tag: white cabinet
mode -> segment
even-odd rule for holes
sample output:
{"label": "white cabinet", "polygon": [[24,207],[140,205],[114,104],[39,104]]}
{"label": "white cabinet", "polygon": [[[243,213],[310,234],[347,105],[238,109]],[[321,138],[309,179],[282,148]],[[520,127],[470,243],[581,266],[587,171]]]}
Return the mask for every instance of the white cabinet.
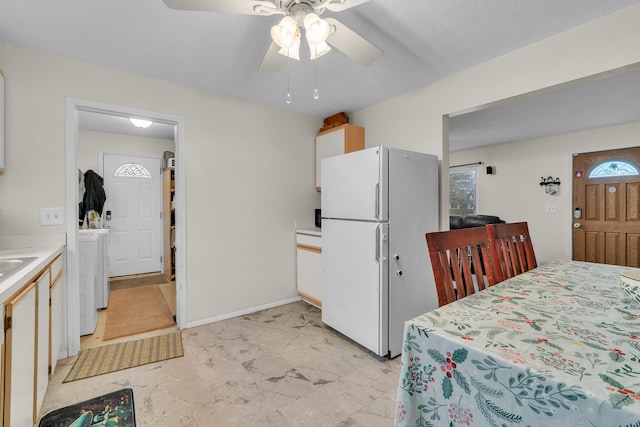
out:
{"label": "white cabinet", "polygon": [[63,344],[64,335],[63,266],[63,256],[55,252],[47,256],[47,263],[23,271],[21,278],[10,284],[0,304],[4,329],[3,338],[2,361],[0,365],[0,425],[13,427],[32,426],[35,422],[46,393],[50,377]]}
{"label": "white cabinet", "polygon": [[4,413],[4,425],[17,426],[31,426],[36,420],[38,409],[41,405],[48,385],[49,355],[49,303],[50,271],[48,267],[33,282],[28,284],[24,289],[5,303],[5,335],[6,343]]}
{"label": "white cabinet", "polygon": [[320,308],[322,304],[322,255],[321,233],[316,229],[306,230],[302,229],[296,232],[297,281],[298,294],[307,302]]}
{"label": "white cabinet", "polygon": [[344,124],[317,134],[316,141],[316,189],[320,191],[321,185],[321,172],[320,167],[322,159],[334,156],[364,149],[365,145],[365,135],[364,128],[348,124]]}
{"label": "white cabinet", "polygon": [[4,426],[31,426],[34,422],[34,400],[36,381],[36,374],[34,369],[36,350],[36,305],[37,299],[36,282],[30,284],[15,296],[5,303],[5,363]]}

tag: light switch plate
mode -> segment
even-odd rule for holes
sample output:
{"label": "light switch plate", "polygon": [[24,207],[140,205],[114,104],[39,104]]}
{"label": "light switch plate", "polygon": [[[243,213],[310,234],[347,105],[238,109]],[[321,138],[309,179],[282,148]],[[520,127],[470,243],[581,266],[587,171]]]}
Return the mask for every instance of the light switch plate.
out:
{"label": "light switch plate", "polygon": [[46,226],[47,225],[64,225],[64,208],[40,208],[40,225]]}

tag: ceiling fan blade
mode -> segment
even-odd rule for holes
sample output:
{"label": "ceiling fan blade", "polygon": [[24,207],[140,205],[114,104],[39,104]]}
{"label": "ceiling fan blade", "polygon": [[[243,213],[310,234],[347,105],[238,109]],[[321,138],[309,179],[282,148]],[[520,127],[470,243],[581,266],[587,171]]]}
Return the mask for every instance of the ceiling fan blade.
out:
{"label": "ceiling fan blade", "polygon": [[342,1],[338,0],[339,1],[329,3],[324,7],[333,12],[338,12],[366,3],[371,0],[346,0]]}
{"label": "ceiling fan blade", "polygon": [[183,10],[204,11],[239,14],[262,15],[271,15],[277,13],[281,13],[272,2],[268,1],[250,0],[163,0],[166,6],[172,9]]}
{"label": "ceiling fan blade", "polygon": [[326,18],[326,20],[334,29],[327,39],[327,42],[332,45],[364,66],[368,66],[379,58],[384,52],[334,18]]}
{"label": "ceiling fan blade", "polygon": [[263,72],[273,72],[279,70],[282,65],[287,58],[279,53],[280,47],[276,43],[272,42],[265,54],[258,68],[258,71]]}

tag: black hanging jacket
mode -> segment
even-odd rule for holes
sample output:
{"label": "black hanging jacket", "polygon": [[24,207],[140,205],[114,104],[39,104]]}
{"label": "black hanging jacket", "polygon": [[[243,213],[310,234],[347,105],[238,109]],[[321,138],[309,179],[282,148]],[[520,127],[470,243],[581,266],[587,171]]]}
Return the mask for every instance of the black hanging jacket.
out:
{"label": "black hanging jacket", "polygon": [[86,214],[90,210],[94,210],[102,216],[103,209],[106,199],[106,195],[103,186],[104,179],[92,170],[88,170],[84,175],[85,191],[81,205],[79,218],[82,223]]}

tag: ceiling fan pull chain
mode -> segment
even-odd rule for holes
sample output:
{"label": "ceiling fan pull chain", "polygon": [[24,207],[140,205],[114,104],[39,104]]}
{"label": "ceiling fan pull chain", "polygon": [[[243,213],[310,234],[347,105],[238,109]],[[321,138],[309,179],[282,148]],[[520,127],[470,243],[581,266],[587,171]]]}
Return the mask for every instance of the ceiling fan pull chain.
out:
{"label": "ceiling fan pull chain", "polygon": [[[315,87],[314,94],[313,96],[315,100],[318,100],[319,98],[318,85],[317,70],[317,66],[318,60],[316,55],[316,59],[313,60],[315,64]],[[317,54],[317,45],[313,47],[316,49],[316,54]]]}
{"label": "ceiling fan pull chain", "polygon": [[287,57],[287,88],[286,103],[289,104],[291,103],[290,84],[290,59],[291,58]]}

